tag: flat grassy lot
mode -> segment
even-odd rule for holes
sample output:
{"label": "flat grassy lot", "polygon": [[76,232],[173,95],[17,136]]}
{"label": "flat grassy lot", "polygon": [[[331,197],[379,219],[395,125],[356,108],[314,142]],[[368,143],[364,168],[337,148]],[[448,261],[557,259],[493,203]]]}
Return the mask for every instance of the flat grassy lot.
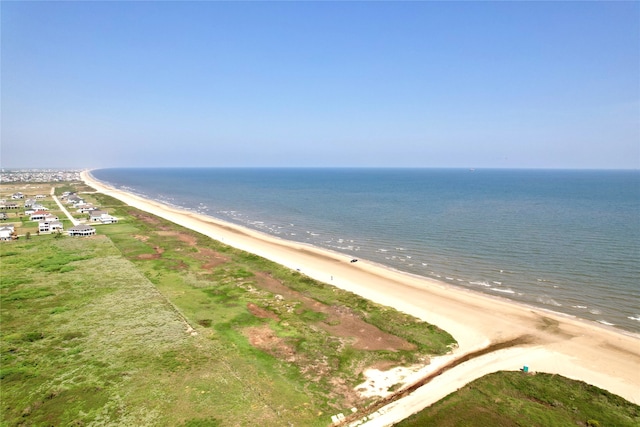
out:
{"label": "flat grassy lot", "polygon": [[303,383],[295,369],[239,341],[235,343],[205,331],[194,335],[182,315],[133,264],[123,258],[110,240],[103,236],[85,239],[41,237],[2,245],[2,336],[0,351],[2,355],[2,408],[4,425],[75,425],[96,424],[115,425],[180,425],[189,421],[208,420],[200,425],[286,425],[287,420],[294,420],[296,425],[326,425],[318,415],[326,407],[303,394]]}
{"label": "flat grassy lot", "polygon": [[520,372],[501,372],[488,375],[473,382],[421,412],[398,424],[399,427],[436,426],[442,427],[481,426],[510,427],[517,426],[557,427],[574,426],[596,426],[635,427],[640,426],[640,407],[606,391],[579,381],[574,381],[558,375],[544,374],[526,375]]}
{"label": "flat grassy lot", "polygon": [[370,403],[359,398],[352,388],[362,380],[362,369],[377,364],[427,362],[429,354],[445,353],[454,341],[448,334],[421,321],[322,284],[263,259],[226,247],[198,234],[126,206],[113,199],[95,193],[93,200],[123,220],[118,224],[97,226],[98,235],[90,238],[34,236],[0,244],[2,271],[0,278],[2,425],[290,425],[329,425],[331,415]]}

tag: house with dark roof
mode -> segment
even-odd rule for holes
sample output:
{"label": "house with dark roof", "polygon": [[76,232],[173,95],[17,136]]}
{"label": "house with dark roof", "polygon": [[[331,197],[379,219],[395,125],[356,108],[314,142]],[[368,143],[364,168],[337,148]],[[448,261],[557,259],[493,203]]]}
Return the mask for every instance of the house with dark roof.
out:
{"label": "house with dark roof", "polygon": [[74,207],[80,204],[82,204],[85,202],[84,201],[81,197],[76,194],[72,194],[67,197],[67,204],[72,204],[75,206]]}

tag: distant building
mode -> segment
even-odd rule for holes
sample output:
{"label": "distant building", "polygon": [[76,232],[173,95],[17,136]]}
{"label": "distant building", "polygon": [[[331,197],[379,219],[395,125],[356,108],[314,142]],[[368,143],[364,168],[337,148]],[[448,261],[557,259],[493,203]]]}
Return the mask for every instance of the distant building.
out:
{"label": "distant building", "polygon": [[0,205],[0,209],[5,210],[16,210],[20,209],[20,207],[17,203],[13,202],[5,202],[1,204]]}
{"label": "distant building", "polygon": [[15,229],[13,225],[8,225],[6,226],[1,226],[0,229],[0,241],[7,241],[12,240],[12,239]]}
{"label": "distant building", "polygon": [[91,236],[96,234],[96,231],[94,227],[84,224],[80,224],[70,228],[67,232],[69,236]]}
{"label": "distant building", "polygon": [[97,210],[93,210],[89,212],[89,220],[92,222],[99,222],[102,215],[107,213],[105,211]]}
{"label": "distant building", "polygon": [[63,230],[63,226],[62,222],[58,221],[43,221],[39,222],[39,233],[43,233],[43,234],[55,232],[57,231],[62,232]]}
{"label": "distant building", "polygon": [[50,214],[46,211],[42,210],[40,210],[33,212],[30,216],[30,220],[33,221],[37,221],[44,220],[46,215]]}
{"label": "distant building", "polygon": [[90,212],[98,209],[93,204],[89,203],[86,203],[76,206],[79,213],[88,213]]}
{"label": "distant building", "polygon": [[108,224],[115,223],[119,222],[117,218],[110,215],[106,212],[98,210],[94,210],[89,213],[90,217],[89,218],[91,222],[99,222],[103,224]]}
{"label": "distant building", "polygon": [[108,214],[103,214],[101,217],[100,222],[103,224],[111,224],[116,223],[118,222],[118,218],[115,217]]}
{"label": "distant building", "polygon": [[83,199],[77,195],[75,194],[70,194],[67,198],[67,204],[73,204],[75,208],[77,205],[85,203]]}

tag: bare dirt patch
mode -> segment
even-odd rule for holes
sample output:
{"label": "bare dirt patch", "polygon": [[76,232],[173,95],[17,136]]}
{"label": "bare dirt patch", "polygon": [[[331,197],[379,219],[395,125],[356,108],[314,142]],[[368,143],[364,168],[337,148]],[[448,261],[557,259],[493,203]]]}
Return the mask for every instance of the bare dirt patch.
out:
{"label": "bare dirt patch", "polygon": [[153,248],[155,252],[154,254],[142,254],[137,257],[139,259],[147,260],[154,259],[159,259],[164,251],[164,249],[158,246],[156,246]]}
{"label": "bare dirt patch", "polygon": [[394,335],[387,333],[364,321],[348,308],[343,306],[328,306],[317,301],[287,287],[267,273],[261,272],[256,274],[256,285],[261,288],[280,295],[285,299],[298,301],[302,303],[302,309],[312,310],[326,315],[326,320],[317,322],[318,326],[333,335],[346,338],[353,338],[352,347],[356,349],[369,350],[386,350],[390,351],[411,350],[416,346],[407,341]]}
{"label": "bare dirt patch", "polygon": [[170,236],[175,237],[179,240],[190,245],[191,246],[195,246],[197,243],[197,238],[193,236],[177,232],[169,231],[158,231],[157,234],[161,236]]}
{"label": "bare dirt patch", "polygon": [[[157,235],[165,237],[173,237],[191,247],[194,247],[198,250],[190,256],[202,263],[201,268],[204,270],[210,270],[229,261],[229,258],[215,251],[205,247],[198,246],[197,241],[197,237],[176,231],[166,229],[159,225],[160,221],[141,212],[140,214],[132,214],[137,218],[143,221],[158,227]],[[165,250],[159,246],[154,246],[155,254],[143,254],[138,256],[137,259],[147,260],[158,259]],[[189,267],[183,262],[178,262],[170,268],[175,269],[183,269]],[[134,238],[145,243],[149,240],[149,236],[139,235],[135,235]]]}
{"label": "bare dirt patch", "polygon": [[247,309],[255,316],[261,318],[267,318],[276,320],[280,320],[278,316],[274,313],[268,310],[262,308],[253,303],[248,303],[247,305]]}
{"label": "bare dirt patch", "polygon": [[[326,378],[330,370],[327,358],[320,358],[316,360],[311,360],[302,355],[298,354],[292,346],[287,344],[285,340],[277,336],[275,332],[266,324],[259,326],[245,328],[242,333],[249,341],[252,346],[289,363],[297,363],[300,367],[302,374],[309,376],[312,381],[318,381],[322,378]],[[361,401],[361,397],[358,392],[348,385],[344,379],[339,377],[332,377],[328,379],[333,388],[330,394],[331,398],[338,399],[341,401],[341,405],[354,406]]]}
{"label": "bare dirt patch", "polygon": [[243,333],[248,339],[251,345],[272,355],[288,362],[294,362],[296,358],[295,355],[295,351],[292,346],[288,345],[282,338],[278,337],[274,331],[267,325],[256,326],[244,329]]}
{"label": "bare dirt patch", "polygon": [[198,253],[194,254],[195,258],[202,262],[201,268],[205,270],[211,270],[220,265],[224,264],[229,261],[229,258],[224,256],[217,252],[208,248],[198,248]]}
{"label": "bare dirt patch", "polygon": [[[352,337],[356,340],[351,344],[353,348],[365,350],[386,350],[390,351],[407,350],[411,350],[416,349],[414,345],[403,339],[394,335],[386,333],[374,326],[365,322],[354,315],[341,313],[340,307],[327,307],[329,316],[325,322],[320,323],[320,327],[333,335],[344,337]],[[336,325],[332,324],[337,321],[340,322]]]}
{"label": "bare dirt patch", "polygon": [[168,227],[162,224],[161,220],[152,215],[145,212],[139,211],[128,212],[137,219],[143,222],[154,226],[162,230],[167,230]]}
{"label": "bare dirt patch", "polygon": [[197,252],[192,255],[192,257],[202,262],[201,268],[205,270],[211,270],[216,267],[229,261],[229,258],[209,248],[198,246],[196,237],[194,236],[174,231],[158,231],[157,234],[161,236],[165,236],[174,237],[192,247],[196,247]]}
{"label": "bare dirt patch", "polygon": [[[387,333],[364,321],[350,308],[342,306],[329,306],[289,288],[266,272],[256,272],[255,277],[255,286],[275,294],[277,299],[283,301],[300,302],[296,309],[299,314],[309,310],[325,314],[325,319],[314,322],[315,326],[324,330],[341,341],[345,345],[364,350],[383,350],[394,351],[415,349],[414,345],[403,339]],[[324,356],[313,358],[297,352],[275,333],[267,323],[259,327],[247,328],[243,332],[253,346],[275,356],[298,365],[301,373],[311,381],[319,381],[327,378],[332,388],[330,395],[341,402],[340,406],[356,406],[362,402],[362,394],[339,375],[332,376],[331,360]],[[277,318],[276,313],[249,303],[248,310],[258,317]],[[352,367],[354,376],[370,367],[364,363]],[[390,368],[397,365],[397,362],[378,362],[373,366]]]}

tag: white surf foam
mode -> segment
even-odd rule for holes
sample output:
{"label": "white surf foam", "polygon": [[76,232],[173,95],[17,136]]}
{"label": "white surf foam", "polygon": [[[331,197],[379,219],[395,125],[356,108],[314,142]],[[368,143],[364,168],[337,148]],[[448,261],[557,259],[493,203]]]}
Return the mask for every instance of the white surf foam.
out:
{"label": "white surf foam", "polygon": [[502,288],[490,288],[490,290],[497,292],[505,293],[510,294],[515,294],[515,291],[512,290],[507,288],[506,289]]}
{"label": "white surf foam", "polygon": [[563,306],[552,298],[546,295],[542,295],[537,298],[537,301],[543,304],[558,307]]}
{"label": "white surf foam", "polygon": [[468,283],[475,285],[487,287],[489,287],[491,286],[488,282],[484,281],[473,281]]}
{"label": "white surf foam", "polygon": [[597,322],[598,322],[605,325],[610,326],[615,326],[615,324],[604,320],[597,320]]}

